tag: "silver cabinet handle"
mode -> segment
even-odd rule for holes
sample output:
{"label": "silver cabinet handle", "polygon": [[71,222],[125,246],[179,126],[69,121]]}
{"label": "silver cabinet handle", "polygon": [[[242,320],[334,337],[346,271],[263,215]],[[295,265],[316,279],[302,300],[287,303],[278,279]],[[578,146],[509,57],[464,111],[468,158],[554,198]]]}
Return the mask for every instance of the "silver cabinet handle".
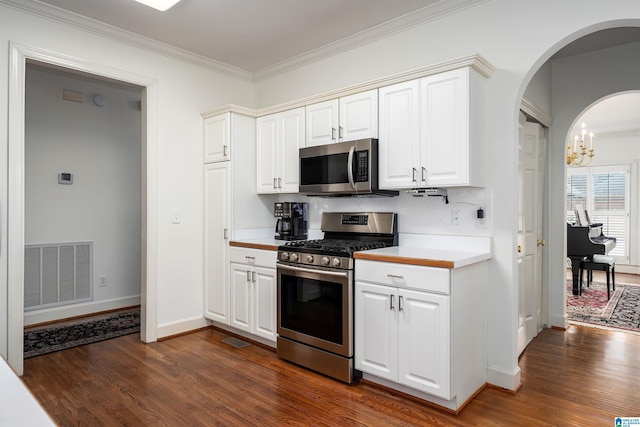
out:
{"label": "silver cabinet handle", "polygon": [[223,157],[226,157],[227,155],[227,149],[228,149],[227,145],[223,145]]}
{"label": "silver cabinet handle", "polygon": [[273,188],[276,189],[277,189],[277,178],[274,177],[273,180]]}
{"label": "silver cabinet handle", "polygon": [[422,182],[426,182],[426,168],[424,167],[422,167],[422,175],[421,180]]}
{"label": "silver cabinet handle", "polygon": [[255,262],[255,257],[253,256],[245,256],[245,258],[247,261],[248,262]]}
{"label": "silver cabinet handle", "polygon": [[395,310],[394,303],[394,296],[392,293],[390,296],[390,310]]}
{"label": "silver cabinet handle", "polygon": [[283,180],[279,177],[278,179],[277,177],[278,188],[282,188],[281,181]]}
{"label": "silver cabinet handle", "polygon": [[343,127],[341,126],[339,126],[339,139],[343,139]]}
{"label": "silver cabinet handle", "polygon": [[251,272],[252,271],[248,270],[246,272],[246,278],[247,282],[251,282]]}
{"label": "silver cabinet handle", "polygon": [[402,302],[403,300],[403,296],[399,296],[398,311],[403,311]]}
{"label": "silver cabinet handle", "polygon": [[253,271],[251,277],[252,277],[252,281],[255,285],[256,281],[256,273],[257,272]]}
{"label": "silver cabinet handle", "polygon": [[336,138],[335,133],[336,135],[336,130],[333,126],[332,128],[331,135],[332,140],[334,140],[334,142]]}
{"label": "silver cabinet handle", "polygon": [[398,279],[403,280],[404,278],[405,277],[401,275],[387,274],[387,277],[394,279]]}
{"label": "silver cabinet handle", "polygon": [[224,228],[226,229],[223,229],[223,239],[226,239],[224,240],[228,239],[228,229]]}
{"label": "silver cabinet handle", "polygon": [[412,168],[412,181],[416,182],[416,175],[417,171],[416,168]]}

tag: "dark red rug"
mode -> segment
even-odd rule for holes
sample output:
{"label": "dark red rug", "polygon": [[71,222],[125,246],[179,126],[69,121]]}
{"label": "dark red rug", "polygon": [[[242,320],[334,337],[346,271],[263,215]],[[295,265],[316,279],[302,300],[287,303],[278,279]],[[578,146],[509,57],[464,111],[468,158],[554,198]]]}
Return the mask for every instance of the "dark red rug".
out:
{"label": "dark red rug", "polygon": [[594,281],[587,287],[583,287],[582,296],[573,296],[572,291],[571,280],[567,280],[567,313],[569,322],[611,328],[622,329],[640,333],[640,285],[617,283],[615,291],[611,288],[611,298],[607,301],[606,283]]}

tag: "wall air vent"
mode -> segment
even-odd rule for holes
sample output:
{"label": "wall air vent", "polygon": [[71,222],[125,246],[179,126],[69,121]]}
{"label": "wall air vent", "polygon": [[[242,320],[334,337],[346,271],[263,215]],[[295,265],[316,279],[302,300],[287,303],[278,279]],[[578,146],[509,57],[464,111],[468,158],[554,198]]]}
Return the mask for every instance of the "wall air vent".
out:
{"label": "wall air vent", "polygon": [[93,288],[92,284],[93,270],[93,242],[79,242],[77,243],[69,243],[30,245],[25,245],[24,303],[25,311],[58,306],[93,300]]}

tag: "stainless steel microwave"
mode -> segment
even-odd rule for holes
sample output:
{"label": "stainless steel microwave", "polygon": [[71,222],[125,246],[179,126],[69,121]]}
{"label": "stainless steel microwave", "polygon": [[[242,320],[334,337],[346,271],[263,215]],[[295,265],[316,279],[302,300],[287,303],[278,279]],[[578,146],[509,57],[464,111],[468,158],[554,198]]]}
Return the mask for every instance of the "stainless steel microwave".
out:
{"label": "stainless steel microwave", "polygon": [[330,196],[375,195],[393,196],[398,195],[398,191],[379,190],[378,185],[378,139],[362,139],[358,140],[301,148],[299,152],[300,171],[299,192],[307,195]]}

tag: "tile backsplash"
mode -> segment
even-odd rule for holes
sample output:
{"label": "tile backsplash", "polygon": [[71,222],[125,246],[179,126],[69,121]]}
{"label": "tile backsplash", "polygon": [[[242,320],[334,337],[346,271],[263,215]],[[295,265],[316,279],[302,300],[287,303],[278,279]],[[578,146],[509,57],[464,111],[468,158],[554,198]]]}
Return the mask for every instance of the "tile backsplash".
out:
{"label": "tile backsplash", "polygon": [[[334,198],[312,197],[297,195],[283,195],[279,197],[279,201],[290,201],[307,202],[309,206],[308,216],[309,228],[319,230],[322,212],[362,212],[366,211],[389,212],[394,212],[398,214],[398,227],[400,233],[478,236],[491,236],[492,196],[490,189],[465,187],[448,189],[448,205],[441,196],[429,196],[417,197],[402,191],[398,197],[338,197]],[[483,220],[477,220],[477,212],[480,207],[484,212]]]}

